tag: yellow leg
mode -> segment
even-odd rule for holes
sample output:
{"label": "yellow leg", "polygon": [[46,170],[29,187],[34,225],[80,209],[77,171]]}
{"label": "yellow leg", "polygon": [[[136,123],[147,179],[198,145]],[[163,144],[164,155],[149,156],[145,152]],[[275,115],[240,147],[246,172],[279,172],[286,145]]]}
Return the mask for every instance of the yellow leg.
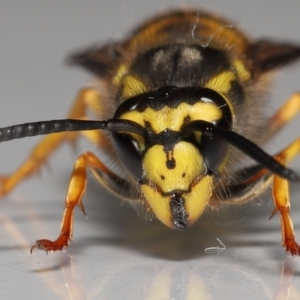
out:
{"label": "yellow leg", "polygon": [[71,176],[67,194],[65,202],[65,209],[64,214],[62,220],[61,231],[59,237],[54,241],[47,240],[43,239],[37,241],[35,245],[32,246],[31,251],[36,248],[37,249],[48,251],[56,251],[68,246],[69,240],[72,240],[73,228],[73,211],[75,206],[78,205],[85,215],[84,207],[82,203],[82,198],[85,192],[87,180],[86,171],[87,168],[91,168],[98,169],[106,174],[112,180],[118,181],[116,180],[120,179],[106,167],[94,154],[90,152],[86,152],[77,159]]}
{"label": "yellow leg", "polygon": [[297,139],[280,152],[274,156],[280,161],[285,161],[283,162],[288,163],[291,161],[300,153],[300,137],[297,138]]}
{"label": "yellow leg", "polygon": [[[13,188],[23,180],[38,171],[52,153],[64,142],[68,142],[74,144],[80,133],[78,132],[66,132],[64,133],[60,133],[52,134],[43,138],[33,149],[29,156],[17,170],[10,175],[0,177],[0,196],[3,196],[10,192]],[[72,107],[66,118],[81,119],[86,118],[86,110],[88,107],[94,110],[99,109],[100,97],[98,91],[91,88],[87,88],[81,90],[78,94]],[[100,143],[101,141],[101,135],[100,132],[95,142]]]}
{"label": "yellow leg", "polygon": [[281,215],[282,242],[282,246],[286,247],[286,251],[290,251],[292,255],[300,255],[300,248],[295,239],[295,237],[292,220],[291,221],[290,210],[289,188],[287,180],[281,178],[277,176],[274,176],[273,191],[273,196],[275,207],[272,217],[277,211],[280,211]]}
{"label": "yellow leg", "polygon": [[[300,247],[297,243],[295,239],[295,235],[292,220],[290,214],[290,203],[289,188],[289,184],[287,180],[275,175],[273,183],[273,197],[275,208],[271,216],[272,217],[276,212],[280,211],[281,217],[282,241],[283,246],[287,249],[285,250],[289,252],[293,255],[300,255]],[[283,164],[285,164],[291,160],[300,153],[300,138],[298,138],[286,148],[274,157]]]}
{"label": "yellow leg", "polygon": [[266,128],[269,128],[270,130],[268,133],[267,139],[271,138],[274,134],[280,130],[284,125],[292,120],[300,111],[300,92],[297,92],[291,96],[275,114],[271,117],[266,126]]}
{"label": "yellow leg", "polygon": [[[285,125],[291,121],[300,111],[300,92],[297,92],[290,97],[268,121],[268,123],[265,127],[269,129],[267,139],[265,140],[269,140],[276,133]],[[284,150],[279,153],[274,157],[286,162],[286,163],[292,160],[299,152],[300,145],[300,141],[298,137],[291,145],[290,145]],[[269,170],[264,169],[247,180],[241,184],[245,185],[249,184],[255,181],[265,175]]]}
{"label": "yellow leg", "polygon": [[[249,201],[253,198],[253,194],[258,195],[265,191],[273,179],[273,199],[275,207],[271,215],[270,219],[279,211],[281,215],[282,244],[286,249],[289,252],[293,255],[300,255],[300,247],[297,243],[295,237],[292,220],[290,214],[289,182],[277,175],[267,181],[263,181],[261,184],[255,185],[254,183],[259,181],[263,176],[269,173],[267,169],[263,169],[251,177],[240,183],[240,187],[245,187],[253,185],[252,189],[248,189],[246,194],[237,196],[237,198],[233,197],[228,201],[231,203],[235,203],[237,204]],[[284,165],[293,160],[296,156],[300,154],[300,137],[299,137],[283,150],[274,156],[274,158]]]}

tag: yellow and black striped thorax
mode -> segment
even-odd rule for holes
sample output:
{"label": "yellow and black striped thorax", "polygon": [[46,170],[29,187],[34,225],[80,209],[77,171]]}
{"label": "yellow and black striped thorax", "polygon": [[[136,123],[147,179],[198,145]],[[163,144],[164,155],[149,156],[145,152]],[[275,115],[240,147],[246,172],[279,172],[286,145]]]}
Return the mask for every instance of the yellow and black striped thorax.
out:
{"label": "yellow and black striped thorax", "polygon": [[204,47],[196,43],[189,45],[182,43],[160,46],[138,54],[131,66],[127,67],[123,63],[119,68],[112,82],[119,85],[119,92],[120,102],[130,97],[150,91],[153,91],[165,86],[188,87],[206,87],[214,90],[227,98],[230,106],[236,101],[242,103],[245,97],[242,85],[244,81],[250,79],[250,74],[242,61],[237,59],[231,63],[226,51],[221,50],[210,47]]}

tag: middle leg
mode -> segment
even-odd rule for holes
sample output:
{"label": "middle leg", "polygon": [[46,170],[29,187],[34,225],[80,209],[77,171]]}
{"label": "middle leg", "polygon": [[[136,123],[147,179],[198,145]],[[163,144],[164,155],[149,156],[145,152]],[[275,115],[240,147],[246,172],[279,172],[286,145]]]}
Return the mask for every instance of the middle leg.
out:
{"label": "middle leg", "polygon": [[[64,132],[62,133],[57,133],[46,136],[34,147],[29,156],[19,167],[16,171],[9,175],[5,176],[0,176],[0,197],[5,195],[9,192],[24,179],[29,177],[39,170],[46,162],[49,156],[64,142],[68,142],[74,145],[80,133],[81,132]],[[88,107],[94,110],[99,108],[100,96],[97,90],[91,88],[87,88],[80,91],[67,117],[71,119],[86,119],[86,110]],[[97,144],[101,145],[101,135],[98,135]]]}

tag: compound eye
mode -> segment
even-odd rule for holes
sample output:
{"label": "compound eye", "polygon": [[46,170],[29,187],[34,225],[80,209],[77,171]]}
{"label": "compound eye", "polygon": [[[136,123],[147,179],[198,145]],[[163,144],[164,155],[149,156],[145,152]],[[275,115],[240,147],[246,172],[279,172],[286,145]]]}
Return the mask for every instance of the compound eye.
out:
{"label": "compound eye", "polygon": [[128,134],[117,133],[113,133],[112,135],[114,148],[117,155],[122,163],[132,176],[136,179],[140,179],[143,173],[142,164],[141,154],[138,148],[136,141]]}
{"label": "compound eye", "polygon": [[210,136],[202,135],[200,147],[204,162],[209,170],[215,172],[217,172],[218,169],[224,160],[226,153],[227,153],[228,145],[225,141],[216,136]]}

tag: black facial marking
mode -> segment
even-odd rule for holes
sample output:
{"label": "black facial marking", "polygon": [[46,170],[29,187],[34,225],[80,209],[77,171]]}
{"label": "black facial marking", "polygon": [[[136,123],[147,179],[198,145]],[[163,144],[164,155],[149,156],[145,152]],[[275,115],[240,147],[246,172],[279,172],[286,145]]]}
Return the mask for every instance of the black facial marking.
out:
{"label": "black facial marking", "polygon": [[[227,103],[223,96],[208,88],[198,87],[186,87],[166,86],[156,90],[144,93],[133,97],[128,99],[121,104],[118,108],[113,118],[119,118],[123,114],[130,111],[144,112],[147,108],[151,108],[155,111],[159,111],[165,107],[176,108],[183,103],[187,103],[189,105],[193,105],[200,102],[205,101],[205,99],[209,99],[219,107],[221,107],[224,118],[228,118],[229,123],[231,123],[231,113],[230,108]],[[238,87],[233,84],[232,88],[236,89]],[[184,120],[188,122],[188,119]]]}
{"label": "black facial marking", "polygon": [[174,169],[176,166],[176,162],[174,158],[172,157],[171,159],[167,158],[166,165],[167,168],[170,169]]}

